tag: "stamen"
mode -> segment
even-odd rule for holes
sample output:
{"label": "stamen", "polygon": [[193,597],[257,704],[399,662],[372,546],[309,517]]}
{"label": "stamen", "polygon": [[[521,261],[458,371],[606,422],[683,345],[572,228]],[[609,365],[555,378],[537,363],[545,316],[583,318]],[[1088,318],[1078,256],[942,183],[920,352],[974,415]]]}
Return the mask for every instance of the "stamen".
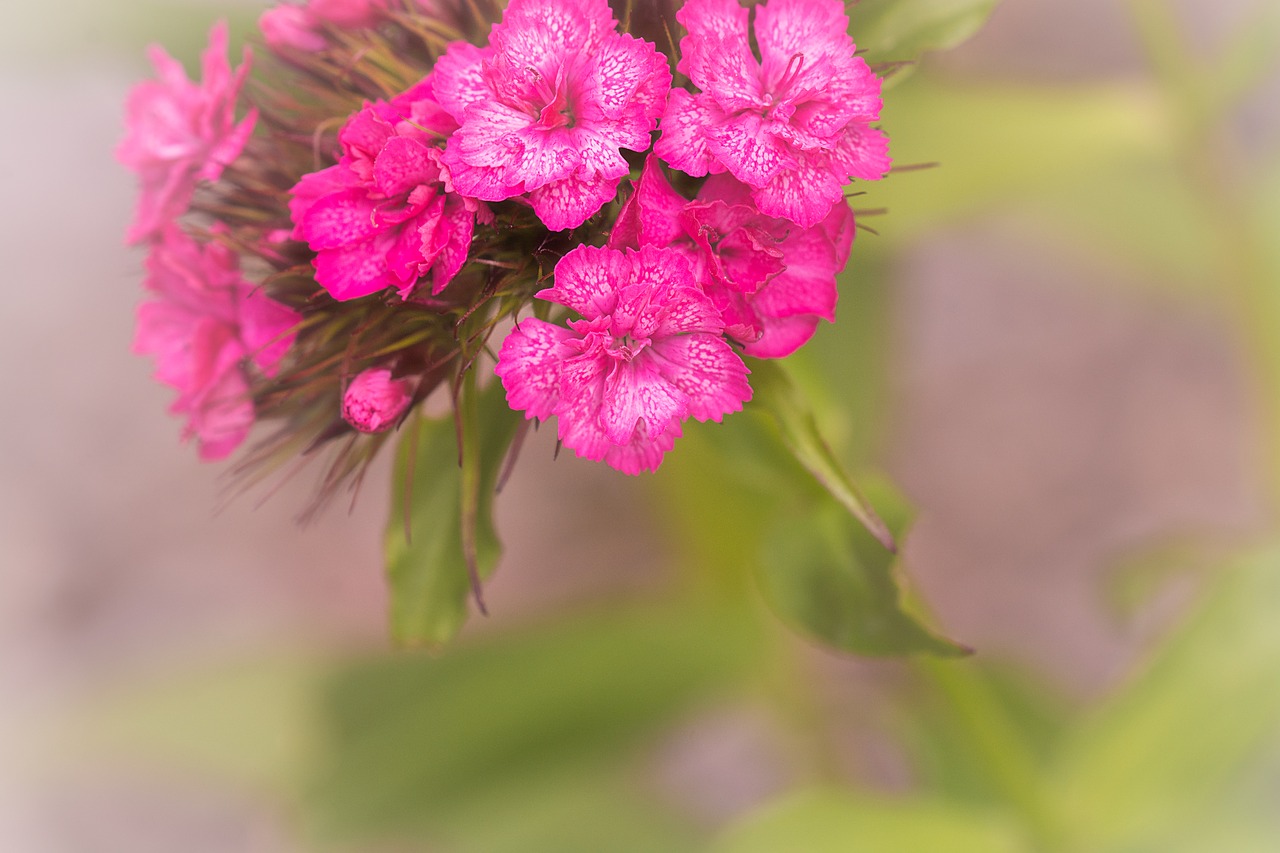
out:
{"label": "stamen", "polygon": [[775,88],[779,95],[784,93],[801,71],[804,59],[804,53],[798,52],[791,56],[783,75],[779,80]]}

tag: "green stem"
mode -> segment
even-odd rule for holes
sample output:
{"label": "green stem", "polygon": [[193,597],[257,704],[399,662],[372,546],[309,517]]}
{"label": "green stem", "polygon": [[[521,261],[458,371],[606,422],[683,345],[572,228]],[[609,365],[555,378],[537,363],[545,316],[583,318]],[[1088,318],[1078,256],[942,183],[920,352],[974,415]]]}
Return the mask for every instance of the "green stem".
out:
{"label": "green stem", "polygon": [[1006,802],[1021,818],[1034,839],[1036,851],[1051,851],[1063,849],[1064,839],[1059,817],[1045,793],[1044,775],[1038,761],[1017,726],[1013,723],[973,662],[922,658],[916,660],[915,669],[947,699],[949,716],[959,724],[967,736],[967,743],[979,759],[988,779]]}

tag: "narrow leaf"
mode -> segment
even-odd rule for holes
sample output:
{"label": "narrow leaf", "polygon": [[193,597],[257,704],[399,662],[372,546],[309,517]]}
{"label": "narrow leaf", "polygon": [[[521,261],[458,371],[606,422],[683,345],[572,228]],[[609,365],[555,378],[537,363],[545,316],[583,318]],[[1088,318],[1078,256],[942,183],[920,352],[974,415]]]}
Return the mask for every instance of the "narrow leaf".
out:
{"label": "narrow leaf", "polygon": [[730,610],[667,603],[594,609],[464,638],[444,656],[408,654],[357,661],[333,674],[321,705],[326,739],[319,746],[304,814],[324,840],[346,842],[351,850],[383,849],[373,840],[393,836],[412,849],[483,851],[673,851],[687,848],[654,841],[648,846],[616,835],[636,830],[634,819],[622,821],[620,812],[646,811],[651,833],[669,820],[649,795],[635,762],[660,732],[742,679],[763,653],[755,624]]}
{"label": "narrow leaf", "polygon": [[999,0],[861,0],[850,11],[852,37],[868,62],[912,61],[929,51],[950,49],[969,39],[979,30],[996,6]]}
{"label": "narrow leaf", "polygon": [[465,623],[472,572],[478,580],[490,575],[502,551],[492,520],[493,497],[499,469],[521,417],[507,407],[498,382],[478,392],[472,384],[463,383],[458,416],[464,438],[460,454],[453,417],[425,420],[406,433],[398,448],[391,511],[385,539],[386,560],[391,592],[391,633],[397,641],[408,644],[440,645],[449,641]]}
{"label": "narrow leaf", "polygon": [[887,656],[925,652],[950,657],[966,655],[970,650],[931,633],[903,609],[894,575],[894,555],[883,549],[865,530],[852,522],[833,501],[826,501],[792,517],[782,517],[765,539],[758,577],[763,594],[782,619],[808,635],[839,650],[866,655]]}
{"label": "narrow leaf", "polygon": [[896,543],[892,534],[844,470],[820,434],[812,411],[799,390],[779,365],[773,361],[752,360],[751,365],[754,404],[767,411],[777,423],[786,446],[805,469],[809,471],[828,493],[870,532],[881,545],[890,551],[896,551]]}

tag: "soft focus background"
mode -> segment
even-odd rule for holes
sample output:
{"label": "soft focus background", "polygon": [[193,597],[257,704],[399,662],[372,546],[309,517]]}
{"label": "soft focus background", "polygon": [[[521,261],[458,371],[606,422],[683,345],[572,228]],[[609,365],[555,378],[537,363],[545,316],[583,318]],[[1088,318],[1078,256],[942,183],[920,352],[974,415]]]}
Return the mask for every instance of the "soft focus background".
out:
{"label": "soft focus background", "polygon": [[1280,845],[1280,420],[1280,7],[1272,0],[1005,0],[970,42],[928,58],[887,93],[884,119],[899,164],[940,161],[940,168],[898,173],[854,203],[891,212],[867,218],[842,287],[841,317],[796,360],[831,439],[856,471],[888,475],[918,511],[902,567],[914,601],[944,633],[978,650],[967,660],[876,661],[835,655],[799,638],[763,607],[739,542],[754,519],[732,425],[689,431],[658,476],[630,479],[554,451],[549,431],[531,438],[498,508],[507,555],[488,591],[489,610],[445,653],[395,652],[387,638],[380,550],[389,471],[371,477],[350,514],[338,507],[305,529],[293,523],[310,491],[304,474],[274,493],[227,498],[223,467],[200,465],[165,410],[171,395],[128,350],[144,255],[120,245],[133,202],[133,179],[112,161],[127,87],[150,73],[142,47],[160,41],[190,64],[217,16],[247,33],[262,3],[71,1],[10,9],[0,41],[5,127],[0,146],[4,190],[0,498],[0,850],[21,851],[737,851],[1265,851]]}

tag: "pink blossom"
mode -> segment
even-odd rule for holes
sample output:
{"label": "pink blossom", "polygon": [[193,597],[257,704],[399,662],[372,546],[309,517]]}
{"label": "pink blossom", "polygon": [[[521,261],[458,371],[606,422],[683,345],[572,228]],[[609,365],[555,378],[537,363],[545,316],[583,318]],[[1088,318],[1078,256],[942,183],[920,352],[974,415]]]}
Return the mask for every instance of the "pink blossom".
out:
{"label": "pink blossom", "polygon": [[847,262],[854,232],[853,214],[842,200],[815,228],[803,228],[783,219],[766,216],[756,208],[749,188],[726,173],[710,177],[692,203],[671,188],[654,157],[649,158],[634,191],[623,207],[609,241],[611,247],[651,245],[676,249],[692,263],[696,280],[723,316],[726,334],[742,343],[746,354],[762,358],[784,357],[809,340],[821,318],[833,322],[837,296],[836,277]]}
{"label": "pink blossom", "polygon": [[139,306],[133,350],[156,358],[156,378],[180,392],[170,411],[188,416],[184,437],[197,436],[203,459],[219,459],[231,453],[246,437],[255,417],[245,368],[251,363],[266,376],[274,375],[293,339],[292,330],[300,320],[298,313],[266,297],[240,275],[236,253],[216,242],[200,244],[171,223],[162,230],[148,257],[146,285],[155,298]]}
{"label": "pink blossom", "polygon": [[136,243],[155,235],[187,209],[198,181],[217,181],[225,167],[237,158],[253,130],[257,110],[252,110],[237,124],[234,118],[236,100],[249,68],[249,53],[246,49],[243,63],[233,77],[227,58],[227,27],[221,21],[211,29],[209,44],[202,56],[203,78],[199,85],[189,80],[181,64],[155,44],[148,51],[160,79],[137,84],[129,95],[126,108],[126,135],[115,152],[119,162],[136,172],[142,181],[137,214],[126,235],[127,242]]}
{"label": "pink blossom", "polygon": [[459,193],[488,201],[525,196],[542,222],[552,231],[577,227],[615,196],[619,182],[630,170],[619,149],[646,150],[672,81],[667,61],[651,44],[617,32],[607,0],[512,0],[501,23],[493,27],[487,48],[455,42],[435,66],[436,90],[441,104],[461,125],[450,138],[444,155]]}
{"label": "pink blossom", "polygon": [[364,28],[373,26],[380,20],[389,7],[389,0],[309,0],[307,8],[318,20],[344,28]]}
{"label": "pink blossom", "polygon": [[437,294],[451,281],[466,260],[477,215],[488,215],[483,206],[452,191],[447,170],[442,166],[439,142],[457,126],[434,99],[430,77],[392,102],[369,104],[349,119],[338,135],[343,154],[336,165],[304,176],[293,189],[290,210],[294,225],[293,236],[315,251],[316,280],[337,300],[350,300],[393,287],[406,299],[429,270],[433,275],[432,294]]}
{"label": "pink blossom", "polygon": [[392,427],[408,407],[412,399],[413,387],[411,380],[393,378],[391,369],[384,367],[365,369],[351,381],[344,394],[342,404],[342,417],[359,432],[370,433],[382,432]]}
{"label": "pink blossom", "polygon": [[[344,29],[361,29],[374,27],[382,20],[389,8],[389,0],[311,0],[303,5],[278,5],[263,12],[259,19],[259,26],[268,45],[275,50],[289,49],[308,52],[324,49],[328,43],[323,31],[326,25]],[[430,0],[419,0],[418,6],[430,7],[434,5]]]}
{"label": "pink blossom", "polygon": [[571,251],[556,265],[554,287],[541,291],[537,297],[571,308],[582,317],[563,327],[533,318],[523,319],[504,341],[495,371],[503,383],[510,406],[540,420],[557,415],[559,439],[583,458],[600,460],[629,475],[657,468],[687,418],[719,421],[723,415],[740,409],[751,396],[745,365],[721,335],[723,324],[711,303],[696,287],[690,265],[678,251],[648,246],[626,252],[582,245]]}
{"label": "pink blossom", "polygon": [[[841,0],[772,0],[749,11],[733,0],[689,0],[676,16],[689,32],[682,40],[679,67],[702,92],[672,91],[662,122],[662,134],[654,151],[672,166],[694,176],[727,172],[752,188],[751,194],[761,212],[812,228],[842,199],[843,188],[851,178],[878,179],[890,168],[887,138],[871,125],[879,119],[881,83],[861,57],[856,58]],[[752,54],[749,27],[759,48],[759,60]]]}
{"label": "pink blossom", "polygon": [[310,9],[304,6],[286,5],[279,5],[263,11],[259,19],[259,28],[267,45],[275,51],[293,50],[303,52],[314,52],[322,50],[329,44],[320,30],[320,23]]}

